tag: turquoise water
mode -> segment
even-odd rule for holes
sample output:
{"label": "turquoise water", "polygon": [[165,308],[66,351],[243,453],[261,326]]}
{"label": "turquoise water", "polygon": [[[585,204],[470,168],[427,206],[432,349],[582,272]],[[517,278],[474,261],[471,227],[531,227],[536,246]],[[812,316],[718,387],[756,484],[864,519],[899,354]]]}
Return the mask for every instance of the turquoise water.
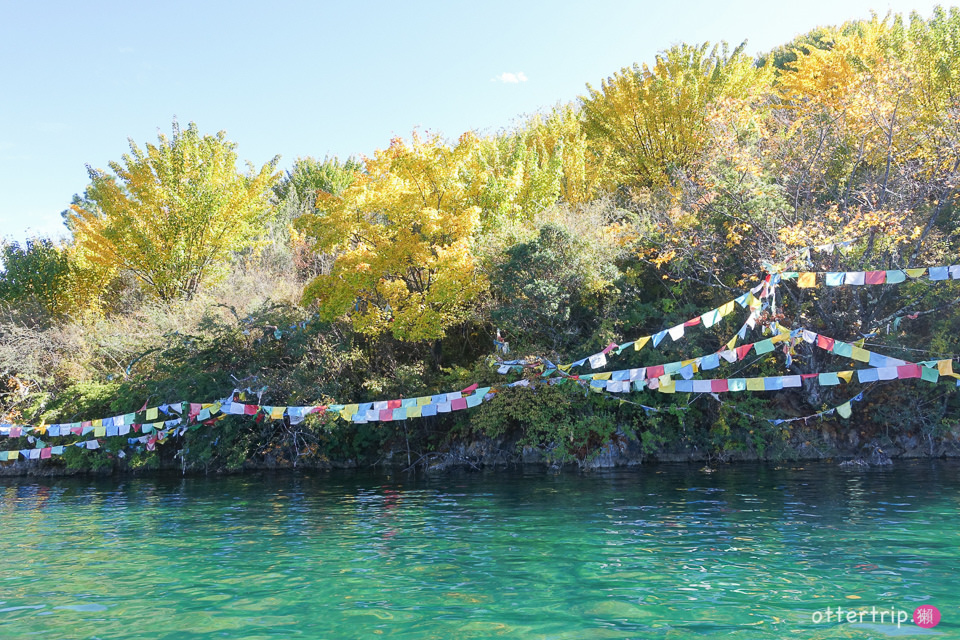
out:
{"label": "turquoise water", "polygon": [[[710,475],[693,466],[648,466],[634,470],[596,473],[494,472],[423,477],[347,474],[83,480],[0,480],[0,637],[5,638],[569,638],[817,638],[960,637],[957,579],[960,575],[960,464],[927,461],[900,464],[888,471],[845,471],[832,464],[722,467]],[[937,605],[944,619],[934,630],[889,620],[922,604]],[[839,606],[868,612],[863,623],[814,622],[815,613]],[[870,622],[870,606],[890,617]]]}

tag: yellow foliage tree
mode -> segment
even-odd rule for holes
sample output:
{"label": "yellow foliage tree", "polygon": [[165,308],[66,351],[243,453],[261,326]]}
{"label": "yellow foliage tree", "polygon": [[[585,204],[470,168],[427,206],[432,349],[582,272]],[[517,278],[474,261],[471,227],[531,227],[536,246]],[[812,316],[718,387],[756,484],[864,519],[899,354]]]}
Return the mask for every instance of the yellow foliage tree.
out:
{"label": "yellow foliage tree", "polygon": [[213,135],[201,135],[193,122],[184,130],[174,121],[172,139],[160,134],[158,145],[147,144],[144,151],[130,140],[131,153],[108,165],[114,174],[88,167],[91,183],[84,195],[66,213],[66,221],[74,236],[74,249],[77,261],[106,276],[123,269],[137,276],[147,292],[162,300],[194,295],[202,283],[221,274],[232,252],[251,246],[262,233],[262,225],[269,211],[270,189],[278,176],[275,172],[276,158],[256,171],[251,164],[245,176],[237,173],[235,144],[227,140],[223,131]]}
{"label": "yellow foliage tree", "polygon": [[322,193],[317,203],[318,214],[301,216],[296,223],[300,230],[315,240],[315,250],[336,255],[331,271],[318,276],[306,286],[303,301],[307,304],[317,301],[321,316],[330,319],[349,314],[357,330],[374,335],[388,330],[398,339],[412,342],[442,338],[447,328],[464,320],[487,283],[477,268],[471,243],[481,212],[474,203],[482,177],[475,173],[477,140],[467,133],[452,148],[435,134],[422,139],[416,133],[410,143],[396,137],[388,148],[365,160],[364,170],[338,197]]}
{"label": "yellow foliage tree", "polygon": [[588,147],[579,110],[570,104],[556,107],[546,113],[534,115],[515,130],[480,140],[480,171],[486,174],[482,183],[478,204],[481,208],[485,228],[500,220],[529,221],[538,213],[559,202],[580,206],[598,195],[605,159],[595,156]]}
{"label": "yellow foliage tree", "polygon": [[646,65],[626,68],[604,80],[599,90],[587,85],[588,95],[582,98],[585,130],[598,156],[609,154],[613,164],[615,185],[659,187],[669,184],[672,170],[695,171],[709,140],[708,119],[715,103],[727,97],[747,98],[767,89],[771,77],[768,67],[757,67],[753,59],[743,53],[744,44],[729,52],[726,45],[710,48],[707,43],[699,46],[679,45],[659,55],[652,69]]}

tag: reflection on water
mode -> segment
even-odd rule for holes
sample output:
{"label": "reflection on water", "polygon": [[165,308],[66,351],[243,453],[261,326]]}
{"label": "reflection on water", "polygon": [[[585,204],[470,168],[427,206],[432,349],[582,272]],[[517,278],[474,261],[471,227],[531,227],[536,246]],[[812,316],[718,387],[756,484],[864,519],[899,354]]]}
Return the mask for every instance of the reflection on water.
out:
{"label": "reflection on water", "polygon": [[[420,638],[784,638],[878,638],[924,634],[960,637],[960,612],[952,592],[960,560],[960,534],[956,525],[960,464],[924,461],[880,471],[844,471],[833,465],[736,466],[708,475],[688,466],[655,466],[605,473],[492,472],[428,477],[345,474],[173,479],[9,481],[0,484],[0,638],[355,638],[377,636]],[[921,604],[936,604],[944,620],[930,632],[912,625],[813,623],[813,613],[832,607],[913,610]]]}

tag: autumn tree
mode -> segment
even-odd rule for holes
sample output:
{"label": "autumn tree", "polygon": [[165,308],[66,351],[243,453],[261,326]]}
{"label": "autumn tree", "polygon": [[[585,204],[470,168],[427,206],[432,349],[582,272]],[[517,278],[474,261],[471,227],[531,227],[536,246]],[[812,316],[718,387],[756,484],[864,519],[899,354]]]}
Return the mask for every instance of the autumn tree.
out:
{"label": "autumn tree", "polygon": [[269,211],[269,191],[277,177],[274,171],[277,157],[257,170],[250,163],[245,174],[237,173],[235,146],[222,130],[215,135],[201,135],[193,122],[184,130],[174,120],[171,138],[160,133],[158,144],[147,144],[144,150],[130,140],[130,153],[109,165],[112,173],[87,167],[91,182],[83,199],[79,199],[64,216],[81,257],[108,272],[115,270],[133,273],[148,293],[163,301],[194,295],[203,283],[223,274],[232,253],[256,242]]}
{"label": "autumn tree", "polygon": [[313,279],[304,292],[304,303],[317,302],[322,316],[331,319],[348,314],[357,330],[373,335],[386,331],[402,341],[439,340],[449,327],[465,320],[486,284],[478,270],[471,244],[479,219],[480,209],[472,203],[476,200],[475,137],[465,133],[453,147],[434,134],[423,138],[415,134],[410,142],[398,138],[364,161],[364,170],[339,196],[321,194],[316,215],[305,215],[298,219],[297,228],[315,240],[315,250],[336,255],[331,271]]}
{"label": "autumn tree", "polygon": [[668,184],[672,171],[695,171],[707,141],[707,121],[713,104],[726,97],[754,95],[768,84],[768,68],[758,68],[752,58],[743,53],[744,43],[730,51],[725,43],[712,48],[706,43],[698,46],[679,45],[659,54],[653,67],[635,65],[631,68],[624,68],[603,81],[599,90],[587,85],[588,94],[581,98],[585,131],[597,155],[609,153],[614,171],[614,187],[623,184],[630,186],[658,187]]}
{"label": "autumn tree", "polygon": [[517,128],[480,140],[478,160],[484,176],[477,205],[481,207],[484,227],[489,228],[503,221],[529,221],[539,212],[559,202],[574,205],[584,204],[599,195],[605,157],[594,157],[582,125],[582,114],[573,104],[566,104],[530,117]]}

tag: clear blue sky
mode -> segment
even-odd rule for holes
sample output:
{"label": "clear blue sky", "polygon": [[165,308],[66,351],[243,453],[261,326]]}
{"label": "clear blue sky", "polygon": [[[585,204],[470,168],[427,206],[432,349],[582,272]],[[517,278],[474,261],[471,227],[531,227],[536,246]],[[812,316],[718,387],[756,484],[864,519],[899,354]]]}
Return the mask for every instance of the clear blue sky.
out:
{"label": "clear blue sky", "polygon": [[128,150],[127,137],[140,144],[155,141],[158,130],[168,133],[174,114],[182,124],[194,120],[205,134],[224,129],[237,145],[240,158],[260,164],[279,154],[285,169],[299,156],[362,155],[387,145],[393,135],[407,136],[416,126],[454,137],[467,130],[490,132],[512,125],[522,115],[577,98],[591,84],[634,62],[650,62],[657,52],[680,42],[748,41],[750,53],[763,52],[815,27],[886,12],[931,14],[934,2],[899,0],[712,1],[635,2],[599,0],[551,0],[547,2],[378,2],[122,1],[0,1],[0,237],[18,241],[33,235],[64,235],[60,213],[87,184],[86,163],[102,169]]}

